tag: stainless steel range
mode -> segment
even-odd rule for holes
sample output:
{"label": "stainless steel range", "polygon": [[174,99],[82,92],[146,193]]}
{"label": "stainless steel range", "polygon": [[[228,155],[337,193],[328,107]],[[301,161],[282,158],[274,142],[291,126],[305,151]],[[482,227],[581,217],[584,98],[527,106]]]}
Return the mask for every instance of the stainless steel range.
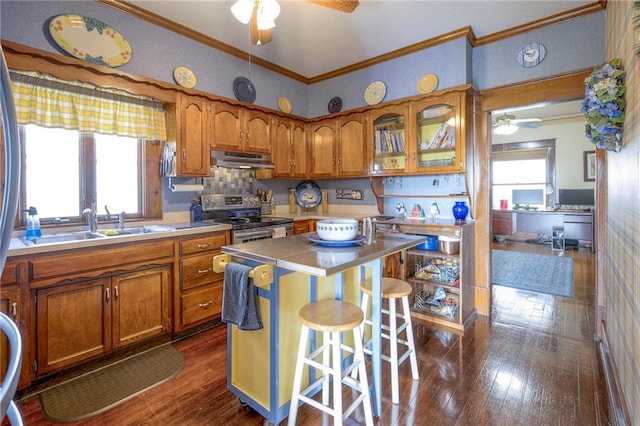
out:
{"label": "stainless steel range", "polygon": [[219,194],[203,194],[201,198],[203,213],[203,220],[220,223],[230,224],[232,229],[231,236],[232,244],[271,238],[282,234],[283,227],[287,236],[293,234],[293,220],[289,218],[266,216],[260,216],[261,200],[257,195],[253,194],[225,195]]}

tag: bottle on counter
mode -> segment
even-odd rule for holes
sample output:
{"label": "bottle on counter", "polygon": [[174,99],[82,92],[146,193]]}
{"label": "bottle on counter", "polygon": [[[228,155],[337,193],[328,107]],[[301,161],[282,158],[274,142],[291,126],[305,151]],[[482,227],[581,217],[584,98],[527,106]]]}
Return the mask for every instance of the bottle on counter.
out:
{"label": "bottle on counter", "polygon": [[197,197],[192,198],[192,203],[190,209],[190,221],[191,223],[195,222],[199,222],[203,220],[203,218],[202,207],[200,203],[200,199]]}
{"label": "bottle on counter", "polygon": [[289,189],[289,213],[295,213],[297,212],[296,193],[295,195],[296,191],[294,188],[290,188],[292,189]]}
{"label": "bottle on counter", "polygon": [[24,212],[28,212],[27,220],[26,233],[26,238],[29,239],[38,238],[42,236],[41,227],[39,219],[37,209],[32,206]]}

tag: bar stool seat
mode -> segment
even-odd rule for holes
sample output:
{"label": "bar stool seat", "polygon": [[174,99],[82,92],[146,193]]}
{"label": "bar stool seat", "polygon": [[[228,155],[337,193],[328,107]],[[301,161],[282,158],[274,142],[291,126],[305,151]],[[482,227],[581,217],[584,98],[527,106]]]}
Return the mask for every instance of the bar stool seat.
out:
{"label": "bar stool seat", "polygon": [[[381,358],[391,364],[392,404],[399,404],[398,366],[408,358],[410,359],[412,377],[413,381],[419,379],[415,346],[408,299],[413,287],[407,282],[396,278],[382,277],[382,299],[388,300],[388,309],[382,309],[382,313],[388,315],[389,324],[381,324],[381,337],[390,340],[390,355],[381,354]],[[372,293],[372,284],[370,279],[361,284],[362,295],[361,308],[366,315],[368,308],[368,303]],[[367,315],[360,326],[363,337],[365,324],[372,327],[372,320]],[[364,353],[371,355],[371,339],[364,344]],[[396,300],[401,299],[402,313],[398,313],[396,309]],[[406,349],[399,358],[398,354],[398,345],[404,345]],[[407,334],[405,340],[400,337],[403,331]],[[402,324],[398,327],[398,319],[402,320]]]}
{"label": "bar stool seat", "polygon": [[[372,409],[360,330],[364,315],[360,307],[347,302],[336,300],[323,300],[305,305],[300,309],[299,316],[302,326],[294,376],[292,395],[289,412],[288,425],[295,425],[299,402],[306,403],[334,417],[334,425],[342,425],[344,420],[362,403],[364,411],[366,425],[373,425]],[[342,384],[348,386],[359,393],[350,406],[343,412]],[[310,348],[307,355],[310,330],[322,332],[322,345],[316,349]],[[304,364],[309,365],[309,376],[312,381],[316,371],[322,372],[320,377],[301,390]],[[354,348],[341,342],[342,333],[349,331],[353,332]],[[321,383],[322,387],[322,404],[308,396],[316,392]],[[329,381],[333,380],[333,407],[329,407]],[[348,366],[342,352],[350,352],[354,356],[352,361]],[[322,363],[315,360],[321,355]]]}

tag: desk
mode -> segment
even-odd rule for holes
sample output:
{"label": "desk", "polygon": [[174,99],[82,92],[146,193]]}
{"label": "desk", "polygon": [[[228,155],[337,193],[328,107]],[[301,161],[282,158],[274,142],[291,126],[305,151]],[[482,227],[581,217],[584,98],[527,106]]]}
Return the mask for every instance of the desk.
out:
{"label": "desk", "polygon": [[[305,304],[315,300],[334,298],[359,304],[359,285],[363,279],[371,277],[373,285],[372,309],[373,321],[373,350],[372,365],[373,389],[372,398],[374,415],[380,418],[382,401],[381,386],[382,373],[381,310],[382,304],[381,295],[382,265],[384,257],[414,247],[428,239],[424,236],[389,233],[378,233],[374,242],[349,247],[339,248],[319,247],[308,240],[309,234],[301,234],[279,239],[268,239],[222,247],[221,252],[232,255],[235,260],[251,266],[270,264],[274,266],[273,283],[258,290],[258,302],[264,328],[256,331],[243,331],[232,325],[228,325],[227,358],[227,385],[232,392],[273,424],[277,424],[288,416],[300,327],[298,316],[299,309]],[[309,393],[313,394],[320,391],[319,387]]]}
{"label": "desk", "polygon": [[594,237],[593,220],[594,212],[588,211],[570,210],[492,210],[492,234],[501,234],[530,233],[551,236],[553,227],[564,227],[564,235],[566,240],[574,240],[580,245],[593,245]]}

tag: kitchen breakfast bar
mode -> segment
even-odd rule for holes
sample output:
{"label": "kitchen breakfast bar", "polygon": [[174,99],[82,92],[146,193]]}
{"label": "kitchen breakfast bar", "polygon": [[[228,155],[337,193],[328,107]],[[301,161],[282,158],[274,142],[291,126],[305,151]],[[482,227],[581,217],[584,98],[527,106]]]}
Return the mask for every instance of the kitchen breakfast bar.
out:
{"label": "kitchen breakfast bar", "polygon": [[[250,331],[240,330],[236,325],[228,324],[227,351],[227,387],[242,401],[257,411],[271,424],[277,424],[288,415],[301,325],[298,316],[300,308],[310,302],[326,299],[346,300],[358,305],[360,298],[360,282],[371,279],[373,291],[372,303],[373,337],[372,350],[374,355],[371,361],[373,414],[380,418],[382,401],[381,316],[381,288],[383,259],[387,256],[413,247],[427,240],[424,236],[393,233],[380,233],[362,243],[344,247],[326,246],[313,243],[309,236],[315,234],[301,234],[279,239],[267,239],[222,247],[222,255],[214,257],[214,269],[222,270],[228,261],[241,263],[254,268],[253,278],[258,288],[258,308],[263,325],[263,329]],[[319,387],[310,393],[319,391]]]}

